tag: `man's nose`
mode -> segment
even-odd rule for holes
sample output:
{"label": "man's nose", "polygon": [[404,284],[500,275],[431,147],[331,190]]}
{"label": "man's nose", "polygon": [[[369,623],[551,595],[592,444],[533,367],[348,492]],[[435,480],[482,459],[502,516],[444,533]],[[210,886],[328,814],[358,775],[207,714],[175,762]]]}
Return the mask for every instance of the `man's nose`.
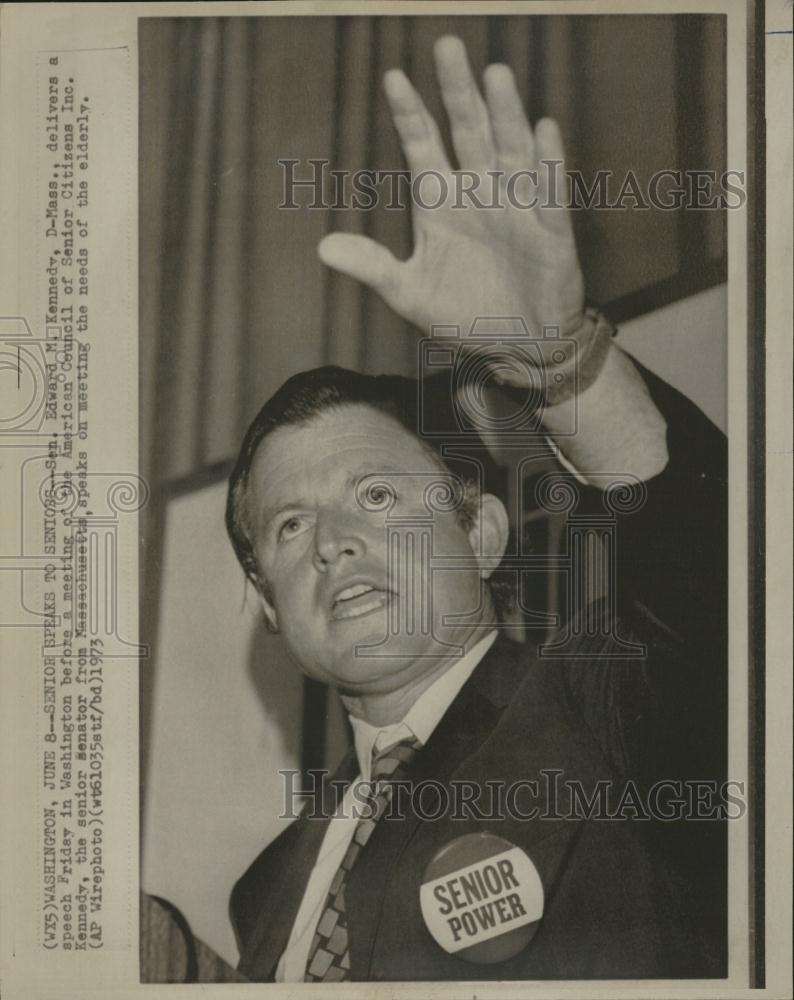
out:
{"label": "man's nose", "polygon": [[315,550],[313,558],[315,568],[322,573],[330,566],[344,559],[357,560],[366,555],[367,547],[358,517],[339,510],[325,510],[320,512],[315,529]]}

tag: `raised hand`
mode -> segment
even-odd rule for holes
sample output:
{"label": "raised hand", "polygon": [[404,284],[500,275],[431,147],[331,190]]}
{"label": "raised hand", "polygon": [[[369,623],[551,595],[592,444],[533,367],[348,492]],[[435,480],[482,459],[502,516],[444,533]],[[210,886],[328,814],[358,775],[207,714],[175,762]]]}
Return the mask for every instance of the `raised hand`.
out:
{"label": "raised hand", "polygon": [[[373,287],[394,310],[426,333],[432,324],[456,324],[466,331],[477,316],[522,316],[532,334],[539,336],[544,325],[558,326],[564,335],[580,327],[584,303],[583,280],[567,210],[547,204],[547,171],[541,162],[564,160],[560,130],[552,119],[539,120],[533,133],[527,121],[511,70],[503,65],[489,65],[484,74],[484,99],[472,75],[464,45],[457,37],[440,38],[434,48],[437,75],[450,124],[455,154],[461,171],[473,172],[481,182],[474,189],[480,201],[502,207],[479,207],[471,198],[459,197],[461,173],[455,179],[436,123],[402,70],[389,70],[383,84],[407,162],[414,179],[427,170],[420,189],[422,203],[435,206],[443,189],[437,177],[445,180],[448,197],[439,207],[423,207],[414,200],[412,212],[415,245],[411,258],[399,262],[387,248],[364,236],[338,233],[325,237],[317,248],[322,262]],[[525,175],[515,178],[521,171],[537,171],[537,186]],[[498,171],[498,198],[493,198],[494,178],[488,171]],[[465,185],[473,188],[476,179],[467,177]],[[522,207],[536,198],[535,208]]]}

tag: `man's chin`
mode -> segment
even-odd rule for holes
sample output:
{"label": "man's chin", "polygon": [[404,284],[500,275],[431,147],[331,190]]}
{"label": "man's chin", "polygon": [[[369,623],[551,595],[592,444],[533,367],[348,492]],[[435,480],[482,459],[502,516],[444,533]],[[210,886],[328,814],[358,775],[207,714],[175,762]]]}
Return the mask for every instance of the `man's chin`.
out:
{"label": "man's chin", "polygon": [[362,635],[335,656],[338,665],[337,676],[347,679],[353,684],[368,679],[374,679],[398,675],[423,660],[427,669],[431,669],[444,654],[424,635],[401,636],[373,630],[369,635]]}
{"label": "man's chin", "polygon": [[364,664],[376,659],[382,660],[390,644],[384,617],[379,621],[368,616],[367,620],[363,619],[345,622],[344,636],[337,635],[333,645],[336,651],[336,661],[346,674],[356,675]]}

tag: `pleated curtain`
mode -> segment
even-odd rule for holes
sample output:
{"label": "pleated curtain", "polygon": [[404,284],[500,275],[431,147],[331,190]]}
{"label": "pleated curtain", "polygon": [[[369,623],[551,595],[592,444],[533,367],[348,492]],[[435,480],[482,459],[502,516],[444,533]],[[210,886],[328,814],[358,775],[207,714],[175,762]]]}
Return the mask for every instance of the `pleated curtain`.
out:
{"label": "pleated curtain", "polygon": [[[648,178],[657,169],[725,169],[725,20],[718,16],[616,16],[159,18],[140,21],[141,462],[154,490],[232,459],[245,427],[266,397],[292,372],[324,363],[337,363],[370,372],[415,372],[416,334],[369,292],[321,267],[314,250],[322,235],[333,230],[364,232],[406,257],[412,244],[408,211],[376,210],[282,210],[284,169],[278,159],[300,160],[296,175],[309,175],[308,159],[327,160],[333,170],[398,170],[404,166],[380,84],[384,70],[398,65],[407,71],[447,133],[433,72],[432,44],[439,35],[453,31],[465,40],[475,72],[497,59],[513,67],[533,122],[544,113],[559,119],[572,166],[591,176],[601,168]],[[684,294],[720,280],[724,270],[724,212],[629,211],[576,212],[575,223],[590,297],[599,303],[630,302],[642,309],[642,291],[663,285]]]}

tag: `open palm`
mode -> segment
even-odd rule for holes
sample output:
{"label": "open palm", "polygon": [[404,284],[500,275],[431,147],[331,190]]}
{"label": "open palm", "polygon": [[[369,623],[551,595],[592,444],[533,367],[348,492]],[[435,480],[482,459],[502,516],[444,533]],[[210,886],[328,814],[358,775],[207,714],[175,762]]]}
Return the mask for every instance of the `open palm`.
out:
{"label": "open palm", "polygon": [[[337,232],[322,239],[318,252],[324,263],[373,287],[395,311],[425,332],[434,324],[455,324],[467,331],[475,318],[485,316],[522,316],[532,334],[540,335],[543,326],[557,326],[565,334],[580,326],[584,302],[583,280],[567,210],[547,204],[545,161],[564,160],[560,132],[554,121],[542,118],[532,133],[509,67],[491,64],[484,73],[484,99],[472,76],[463,42],[446,36],[435,44],[436,69],[460,172],[452,171],[437,125],[414,88],[401,70],[391,70],[384,76],[384,88],[412,177],[424,176],[412,209],[415,246],[411,258],[400,262],[385,247],[366,237]],[[474,197],[459,194],[463,171],[467,173],[464,184],[486,206],[496,202],[500,207],[478,207]],[[537,185],[527,176],[526,171],[537,171]],[[494,172],[499,194],[494,196]]]}

